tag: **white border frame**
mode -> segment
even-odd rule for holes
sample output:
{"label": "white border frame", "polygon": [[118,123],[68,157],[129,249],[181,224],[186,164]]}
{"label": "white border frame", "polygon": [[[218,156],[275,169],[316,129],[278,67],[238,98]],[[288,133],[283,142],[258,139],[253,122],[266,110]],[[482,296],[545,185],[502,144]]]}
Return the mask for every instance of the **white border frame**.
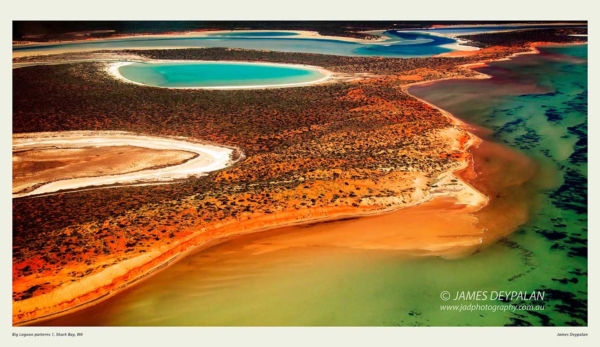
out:
{"label": "white border frame", "polygon": [[[399,346],[407,344],[432,345],[458,344],[462,346],[517,345],[597,345],[600,334],[597,323],[598,303],[595,296],[598,288],[595,268],[598,258],[596,251],[598,218],[591,212],[589,216],[589,249],[588,328],[582,328],[304,328],[72,328],[12,327],[11,274],[12,195],[10,190],[12,177],[8,169],[1,174],[5,183],[2,187],[2,242],[2,282],[0,300],[2,305],[0,341],[3,346],[38,345],[48,346],[126,344],[152,343],[157,344],[189,343],[195,345],[235,345],[292,346],[322,345],[335,346]],[[25,2],[4,2],[2,8],[2,31],[6,64],[1,71],[2,91],[2,162],[11,168],[12,108],[12,73],[8,66],[12,57],[12,20],[246,20],[503,20],[587,20],[590,31],[594,31],[598,14],[589,2],[579,0],[562,2],[506,0],[493,3],[471,0],[437,1],[391,1],[357,2],[348,0],[336,4],[317,0],[307,0],[291,2],[258,0],[248,1],[178,1],[137,3],[112,0],[85,2],[75,0],[49,1],[30,0]],[[596,83],[598,75],[595,63],[589,65],[589,129],[589,178],[598,176],[598,145],[600,137],[593,136],[598,130]],[[11,337],[12,333],[20,332],[83,332],[83,338],[43,338]],[[598,211],[598,186],[590,179],[588,190],[590,211]],[[557,337],[557,332],[587,332],[589,337],[570,338]],[[589,48],[589,60],[594,61],[598,48],[592,44]]]}

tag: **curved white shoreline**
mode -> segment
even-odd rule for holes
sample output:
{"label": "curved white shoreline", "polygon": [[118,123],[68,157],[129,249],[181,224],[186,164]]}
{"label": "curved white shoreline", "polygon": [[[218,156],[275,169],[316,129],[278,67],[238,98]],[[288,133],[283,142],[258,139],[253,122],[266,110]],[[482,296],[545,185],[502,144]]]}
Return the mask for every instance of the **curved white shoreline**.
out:
{"label": "curved white shoreline", "polygon": [[[66,44],[91,43],[109,43],[113,41],[138,39],[142,40],[147,39],[158,39],[167,38],[172,39],[195,38],[203,38],[228,39],[226,38],[236,39],[253,38],[248,36],[235,36],[219,37],[218,35],[236,33],[280,32],[287,32],[297,34],[295,35],[273,36],[265,36],[257,38],[290,39],[300,40],[304,39],[333,40],[344,42],[350,42],[360,44],[370,44],[387,41],[389,38],[382,36],[376,40],[370,40],[338,36],[323,36],[315,31],[287,30],[215,30],[211,31],[195,32],[195,31],[177,34],[139,35],[134,35],[108,38],[104,39],[77,40],[54,42],[32,43],[12,45],[15,47],[35,47],[40,46],[47,47],[49,49],[31,52],[26,50],[22,51],[12,51],[12,58],[39,55],[46,55],[60,53],[68,53],[96,51],[103,48],[92,47],[75,49],[67,47],[58,51],[52,49],[51,47]],[[195,46],[175,46],[167,48],[175,49],[196,48],[204,48]],[[164,49],[164,47],[146,46],[140,46],[135,49]],[[109,50],[116,50],[133,49],[130,47],[112,48]]]}
{"label": "curved white shoreline", "polygon": [[69,178],[45,184],[30,192],[17,194],[13,194],[13,198],[57,192],[57,191],[120,184],[163,182],[186,178],[192,176],[204,175],[211,171],[222,169],[234,163],[231,158],[234,149],[196,142],[183,138],[172,138],[137,135],[129,132],[109,131],[102,132],[82,131],[75,132],[35,133],[17,134],[13,135],[13,151],[20,150],[48,148],[76,148],[114,146],[133,146],[159,150],[179,150],[197,153],[197,157],[180,164],[157,169],[149,169],[123,174],[92,177]]}
{"label": "curved white shoreline", "polygon": [[[340,36],[320,35],[317,31],[299,30],[206,30],[204,31],[192,31],[170,34],[126,35],[100,39],[80,40],[69,40],[65,41],[17,44],[12,46],[21,47],[52,46],[69,43],[100,42],[107,42],[137,38],[144,39],[151,38],[204,38],[217,37],[224,34],[246,33],[277,32],[292,33],[296,35],[284,35],[278,36],[274,35],[258,36],[253,37],[266,38],[276,38],[313,39],[334,40],[361,43],[368,43],[377,42],[377,40],[371,40]],[[383,40],[388,39],[379,34],[387,30],[375,30],[363,32],[365,33],[382,36],[379,40]],[[252,38],[253,36],[236,35],[231,36],[229,35],[226,37],[239,38]]]}
{"label": "curved white shoreline", "polygon": [[306,82],[275,84],[254,85],[216,86],[179,87],[173,87],[155,86],[134,81],[123,76],[119,71],[120,67],[136,63],[138,62],[124,62],[108,63],[107,72],[118,80],[129,83],[142,86],[169,89],[191,89],[214,90],[236,90],[255,89],[278,88],[298,87],[323,83],[328,81],[335,73],[320,67],[307,65],[295,64],[272,63],[264,62],[238,61],[213,61],[191,60],[149,60],[142,62],[151,64],[170,63],[205,63],[228,64],[256,64],[272,66],[291,67],[317,71],[324,76],[318,79]]}

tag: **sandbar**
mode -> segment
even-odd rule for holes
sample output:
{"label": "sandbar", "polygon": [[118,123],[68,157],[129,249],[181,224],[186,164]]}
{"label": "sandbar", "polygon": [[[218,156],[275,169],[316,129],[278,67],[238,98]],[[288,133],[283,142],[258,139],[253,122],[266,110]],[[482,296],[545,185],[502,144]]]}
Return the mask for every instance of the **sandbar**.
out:
{"label": "sandbar", "polygon": [[101,132],[81,131],[73,132],[39,133],[13,134],[13,151],[34,150],[45,148],[92,148],[118,146],[132,146],[160,150],[179,150],[197,154],[197,156],[180,164],[153,169],[148,169],[127,173],[89,177],[67,178],[44,184],[30,191],[13,194],[13,198],[42,194],[53,193],[59,191],[119,184],[133,184],[172,181],[196,175],[204,175],[211,171],[220,170],[234,163],[232,156],[235,149],[197,142],[187,139],[136,135],[128,132],[107,131]]}

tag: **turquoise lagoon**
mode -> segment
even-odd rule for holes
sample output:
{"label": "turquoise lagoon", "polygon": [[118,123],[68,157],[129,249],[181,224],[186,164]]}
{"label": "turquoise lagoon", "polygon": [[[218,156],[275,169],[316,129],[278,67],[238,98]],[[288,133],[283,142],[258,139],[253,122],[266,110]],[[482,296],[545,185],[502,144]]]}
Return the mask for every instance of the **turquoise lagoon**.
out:
{"label": "turquoise lagoon", "polygon": [[128,80],[141,84],[159,87],[176,88],[246,88],[262,86],[283,86],[309,83],[325,79],[328,76],[318,70],[305,67],[285,65],[250,63],[222,62],[159,62],[157,63],[133,63],[119,67],[119,73]]}

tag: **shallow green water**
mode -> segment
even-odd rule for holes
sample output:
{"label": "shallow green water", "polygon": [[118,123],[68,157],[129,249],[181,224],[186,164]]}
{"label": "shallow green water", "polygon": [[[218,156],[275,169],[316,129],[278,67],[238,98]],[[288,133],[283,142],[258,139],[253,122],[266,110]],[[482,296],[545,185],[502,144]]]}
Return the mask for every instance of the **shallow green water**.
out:
{"label": "shallow green water", "polygon": [[322,79],[327,77],[317,70],[303,67],[248,63],[214,62],[166,62],[164,63],[135,63],[119,67],[119,71],[122,76],[129,80],[146,85],[173,88],[199,87],[206,88],[233,87],[276,86],[307,83]]}
{"label": "shallow green water", "polygon": [[410,89],[416,94],[452,112],[469,123],[491,129],[491,133],[483,129],[475,130],[484,140],[499,142],[519,151],[534,159],[538,167],[533,180],[525,184],[534,194],[530,195],[532,213],[529,222],[503,242],[510,242],[510,246],[520,250],[527,259],[523,274],[512,281],[511,287],[518,287],[524,290],[544,290],[549,294],[543,316],[529,313],[511,316],[513,323],[528,324],[583,325],[587,323],[587,62],[587,45],[543,49],[541,55],[522,56],[507,62],[499,62],[478,71],[494,76],[491,80],[442,82],[428,89]]}
{"label": "shallow green water", "polygon": [[[354,249],[322,245],[308,237],[296,246],[284,240],[310,233],[313,227],[292,228],[236,238],[188,257],[162,272],[94,307],[43,323],[47,325],[210,325],[382,326],[428,326],[587,325],[587,45],[547,50],[541,55],[522,56],[512,61],[495,63],[481,71],[498,76],[488,80],[445,81],[426,87],[412,88],[411,92],[447,109],[477,127],[473,131],[486,140],[480,148],[473,150],[477,167],[502,167],[502,173],[492,177],[481,177],[475,184],[494,193],[492,204],[477,215],[490,227],[512,213],[509,206],[518,206],[529,213],[529,220],[514,233],[466,257],[450,260],[437,257],[412,257],[396,251]],[[493,144],[500,143],[533,159],[535,163],[531,178],[498,192],[489,187],[524,176],[523,169],[513,169],[514,159],[503,159],[498,155],[508,150]],[[500,300],[492,297],[495,291],[537,291],[544,293],[543,300]],[[486,291],[487,300],[453,300],[460,291]],[[449,304],[490,305],[485,309],[447,311],[441,307]],[[521,303],[545,306],[515,311],[502,311]],[[349,225],[351,220],[327,224],[333,230]],[[450,300],[442,300],[442,291],[450,292]],[[498,228],[510,221],[498,222]]]}

